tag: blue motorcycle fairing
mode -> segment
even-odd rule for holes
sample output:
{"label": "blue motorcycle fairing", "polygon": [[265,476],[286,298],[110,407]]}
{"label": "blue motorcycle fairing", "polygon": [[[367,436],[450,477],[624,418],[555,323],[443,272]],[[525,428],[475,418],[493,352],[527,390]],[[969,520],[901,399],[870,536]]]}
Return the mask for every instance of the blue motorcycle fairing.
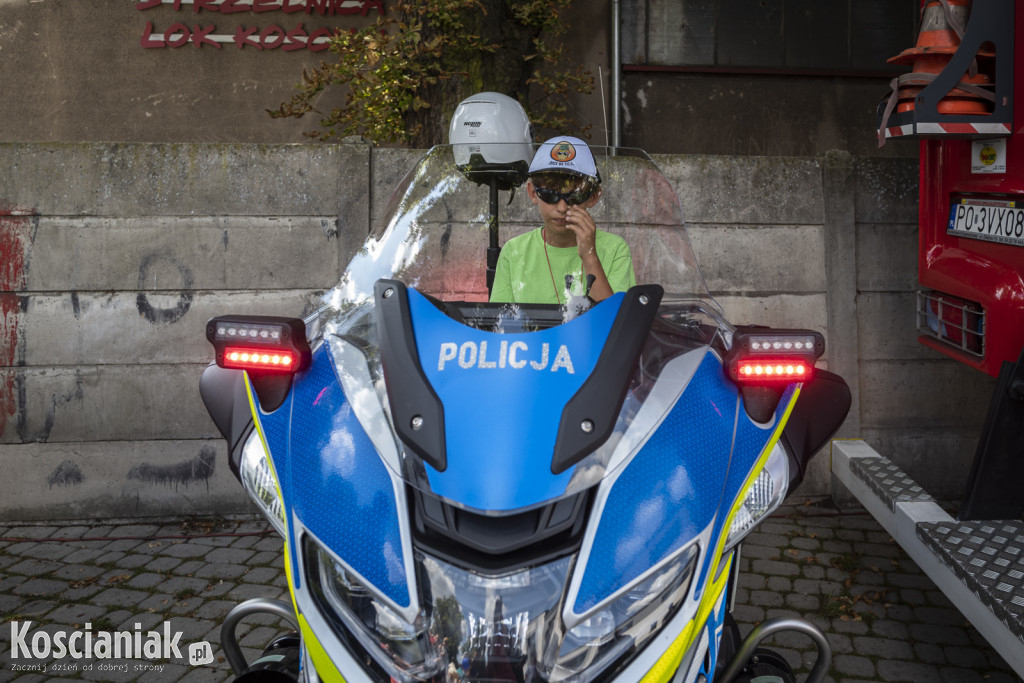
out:
{"label": "blue motorcycle fairing", "polygon": [[[255,398],[255,393],[250,383],[248,390],[251,406],[258,408],[254,412],[254,417],[258,422],[259,429],[272,460],[281,490],[287,489],[288,479],[288,472],[286,468],[282,468],[283,462],[274,458],[274,454],[280,455],[286,453],[288,449],[289,420],[291,415],[291,409],[294,392],[289,392],[284,401],[274,412],[264,412]],[[285,510],[285,520],[290,516],[286,505]]]}
{"label": "blue motorcycle fairing", "polygon": [[[400,608],[409,608],[413,601],[407,569],[409,562],[398,516],[400,506],[395,482],[354,413],[335,374],[328,344],[323,344],[314,352],[311,369],[297,378],[286,406],[260,418],[269,441],[278,445],[271,452],[289,517],[293,513],[317,540],[361,578]],[[290,525],[290,544],[294,550],[298,542],[294,528]]]}
{"label": "blue motorcycle fairing", "polygon": [[[284,492],[290,490],[288,477],[289,473],[281,456],[288,452],[289,423],[294,390],[288,393],[283,403],[273,412],[265,412],[259,404],[254,390],[246,375],[247,393],[259,435],[262,439],[275,474],[282,497],[282,509],[290,534],[292,533],[291,526],[286,521],[291,519],[290,499]],[[292,566],[295,567],[297,558],[294,539],[289,539],[288,547],[291,557]],[[295,576],[296,589],[301,585],[301,577]]]}
{"label": "blue motorcycle fairing", "polygon": [[712,524],[720,502],[729,464],[739,402],[737,389],[725,376],[720,362],[712,353],[705,353],[696,372],[671,410],[648,440],[612,481],[606,481],[601,487],[610,486],[592,542],[581,556],[584,573],[572,606],[574,614],[582,615],[606,600],[689,543]]}
{"label": "blue motorcycle fairing", "polygon": [[774,441],[797,385],[786,388],[771,425],[758,425],[746,415],[738,389],[726,376],[717,355],[707,353],[676,404],[656,431],[613,481],[606,482],[611,488],[599,509],[600,521],[591,543],[584,546],[585,571],[571,608],[577,616],[588,612],[692,541],[710,527],[712,547],[705,549],[695,581],[695,594],[701,594],[712,569],[730,509],[720,505],[735,501],[757,460]]}
{"label": "blue motorcycle fairing", "polygon": [[[696,630],[688,652],[684,656],[679,668],[679,672],[686,671],[685,675],[678,674],[674,680],[692,681],[701,680],[711,680],[721,653],[721,639],[724,629],[724,618],[727,611],[726,604],[726,596],[729,591],[724,590],[719,594],[716,604],[707,616],[704,623]],[[703,675],[703,679],[699,679],[699,675]]]}
{"label": "blue motorcycle fairing", "polygon": [[625,295],[618,293],[575,319],[549,329],[525,333],[497,333],[478,330],[451,319],[412,288],[408,297],[415,342],[423,371],[444,407],[447,466],[443,473],[426,464],[428,482],[433,492],[449,500],[477,510],[508,511],[531,507],[563,495],[576,467],[556,475],[551,472],[553,453],[563,408],[592,373]]}
{"label": "blue motorcycle fairing", "polygon": [[[722,534],[728,534],[725,524],[732,522],[729,516],[733,504],[742,492],[744,484],[750,476],[755,476],[759,473],[752,471],[759,458],[763,455],[766,448],[773,445],[783,424],[783,419],[796,394],[797,384],[789,384],[783,392],[771,422],[766,424],[759,424],[750,419],[745,409],[739,411],[734,451],[721,503],[721,510],[716,520],[713,537],[723,543]],[[705,581],[710,575],[710,563],[714,558],[709,556],[704,570],[697,579],[697,591],[702,590]]]}

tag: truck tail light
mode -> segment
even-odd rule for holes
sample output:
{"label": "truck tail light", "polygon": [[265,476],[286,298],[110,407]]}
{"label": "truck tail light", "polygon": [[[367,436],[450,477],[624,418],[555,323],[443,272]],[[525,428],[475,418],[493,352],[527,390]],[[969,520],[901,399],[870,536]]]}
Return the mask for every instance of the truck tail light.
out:
{"label": "truck tail light", "polygon": [[934,291],[928,292],[918,291],[917,296],[917,328],[919,332],[956,348],[961,351],[980,357],[984,357],[985,327],[985,313],[980,304],[947,294]]}
{"label": "truck tail light", "polygon": [[217,364],[221,367],[232,369],[243,369],[251,373],[295,373],[308,366],[311,356],[304,323],[300,319],[265,316],[220,316],[209,321],[207,325],[207,338],[214,346]]}
{"label": "truck tail light", "polygon": [[728,374],[734,381],[744,384],[781,384],[810,381],[814,373],[814,361],[824,353],[824,337],[819,333],[808,330],[779,330],[751,327],[740,328],[734,333],[732,347],[726,355],[725,363]]}

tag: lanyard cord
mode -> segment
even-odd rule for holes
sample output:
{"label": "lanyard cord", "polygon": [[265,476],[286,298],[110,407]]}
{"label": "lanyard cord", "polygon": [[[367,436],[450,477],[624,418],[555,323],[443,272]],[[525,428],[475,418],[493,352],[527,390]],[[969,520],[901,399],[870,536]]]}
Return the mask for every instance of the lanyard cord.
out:
{"label": "lanyard cord", "polygon": [[547,245],[545,234],[546,228],[542,228],[541,233],[545,256],[553,289],[556,295],[556,303],[562,304],[554,278],[549,256],[548,254]]}

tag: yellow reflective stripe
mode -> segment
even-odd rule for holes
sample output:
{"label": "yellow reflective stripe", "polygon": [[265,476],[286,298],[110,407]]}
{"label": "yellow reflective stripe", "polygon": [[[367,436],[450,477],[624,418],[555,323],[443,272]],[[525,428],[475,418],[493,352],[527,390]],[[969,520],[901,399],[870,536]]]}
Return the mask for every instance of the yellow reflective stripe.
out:
{"label": "yellow reflective stripe", "polygon": [[693,640],[695,628],[695,621],[690,621],[679,635],[665,652],[641,680],[641,683],[668,683],[678,669],[683,658]]}
{"label": "yellow reflective stripe", "polygon": [[275,465],[262,428],[258,410],[249,378],[247,372],[245,375],[245,386],[250,410],[253,417],[255,429],[260,439],[273,477],[275,489],[281,502],[282,514],[284,518],[285,532],[285,538],[287,539],[290,528],[287,512]]}
{"label": "yellow reflective stripe", "polygon": [[724,572],[717,581],[709,583],[709,587],[699,605],[696,616],[687,625],[671,645],[642,679],[642,683],[666,683],[672,680],[679,668],[685,655],[699,637],[702,629],[728,583],[728,572]]}
{"label": "yellow reflective stripe", "polygon": [[319,678],[324,681],[345,683],[345,679],[336,667],[326,651],[317,639],[305,618],[300,614],[298,618],[303,643],[312,660]]}
{"label": "yellow reflective stripe", "polygon": [[296,614],[301,618],[301,615],[298,606],[297,598],[295,594],[293,576],[294,569],[291,562],[291,554],[287,540],[284,545],[284,566],[287,584],[293,608]]}
{"label": "yellow reflective stripe", "polygon": [[797,386],[782,416],[757,461],[751,469],[732,506],[723,526],[714,556],[714,565],[710,568],[709,577],[718,574],[717,566],[721,559],[721,555],[728,537],[731,526],[750,489],[762,470],[767,460],[778,441],[796,403],[800,395],[802,384]]}

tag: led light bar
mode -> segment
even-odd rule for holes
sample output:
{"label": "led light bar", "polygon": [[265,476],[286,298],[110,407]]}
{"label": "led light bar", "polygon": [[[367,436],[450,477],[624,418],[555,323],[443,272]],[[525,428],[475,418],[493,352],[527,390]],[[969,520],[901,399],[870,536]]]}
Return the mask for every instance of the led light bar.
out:
{"label": "led light bar", "polygon": [[250,373],[271,372],[296,373],[309,365],[311,356],[304,323],[300,319],[265,316],[222,316],[210,320],[207,325],[206,336],[215,348],[217,365],[225,368],[246,370]]}
{"label": "led light bar", "polygon": [[824,337],[819,333],[808,330],[776,330],[769,328],[747,327],[740,328],[734,333],[732,346],[725,358],[726,370],[733,380],[740,383],[771,384],[809,381],[814,375],[814,361],[824,353]]}
{"label": "led light bar", "polygon": [[295,364],[296,356],[288,350],[276,349],[257,349],[237,347],[226,347],[224,353],[224,368],[257,369],[291,371]]}
{"label": "led light bar", "polygon": [[739,361],[737,365],[737,376],[740,381],[752,379],[759,380],[806,381],[812,377],[814,368],[802,360],[791,360],[751,359]]}
{"label": "led light bar", "polygon": [[811,352],[815,350],[816,341],[813,335],[752,335],[748,337],[749,351],[763,354],[787,354]]}
{"label": "led light bar", "polygon": [[280,326],[245,324],[232,324],[221,322],[216,327],[216,338],[223,339],[249,341],[264,343],[279,343],[282,335],[282,330]]}

